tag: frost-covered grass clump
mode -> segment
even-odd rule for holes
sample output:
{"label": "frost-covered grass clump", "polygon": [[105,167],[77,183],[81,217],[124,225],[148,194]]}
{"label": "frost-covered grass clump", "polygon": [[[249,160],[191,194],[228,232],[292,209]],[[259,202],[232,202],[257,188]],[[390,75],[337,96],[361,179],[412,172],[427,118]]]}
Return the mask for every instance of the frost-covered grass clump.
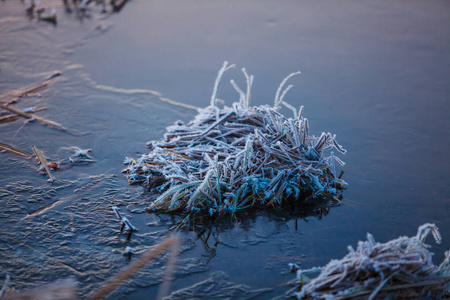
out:
{"label": "frost-covered grass clump", "polygon": [[[441,237],[436,225],[427,223],[419,227],[417,235],[412,237],[402,237],[383,243],[376,242],[371,234],[367,233],[367,241],[359,242],[356,250],[349,246],[349,252],[343,259],[330,261],[325,267],[297,271],[297,281],[300,291],[291,294],[299,299],[448,299],[450,295],[450,251],[446,251],[444,260],[438,267],[432,263],[432,253],[426,249],[430,247],[424,243],[428,234],[432,233],[437,243],[441,243]],[[320,275],[305,284],[306,279],[305,274],[320,271]]]}
{"label": "frost-covered grass clump", "polygon": [[[297,110],[283,100],[286,93],[292,86],[283,89],[287,79],[299,73],[294,73],[285,78],[278,89],[273,107],[267,105],[255,107],[250,106],[251,90],[253,78],[242,69],[247,81],[246,92],[242,91],[233,80],[231,83],[240,96],[239,100],[230,106],[218,107],[216,93],[223,73],[235,65],[229,66],[225,62],[216,79],[210,106],[200,110],[195,119],[185,125],[180,122],[168,127],[163,140],[150,142],[151,151],[136,161],[126,158],[125,163],[129,164],[126,171],[129,183],[141,183],[162,193],[149,207],[150,211],[166,212],[171,211],[206,212],[212,215],[227,212],[235,212],[244,208],[312,202],[328,197],[334,197],[346,183],[336,175],[336,164],[345,165],[334,153],[332,148],[343,154],[347,152],[335,141],[335,136],[330,133],[323,133],[319,136],[310,135],[308,120],[303,117],[303,106]],[[282,104],[293,111],[293,117],[286,117],[279,111]]]}

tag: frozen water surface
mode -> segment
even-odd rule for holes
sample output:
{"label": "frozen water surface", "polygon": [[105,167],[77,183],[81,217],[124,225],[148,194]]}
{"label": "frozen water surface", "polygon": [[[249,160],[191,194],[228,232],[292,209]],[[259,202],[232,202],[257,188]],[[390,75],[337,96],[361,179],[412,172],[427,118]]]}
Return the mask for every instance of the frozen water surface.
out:
{"label": "frozen water surface", "polygon": [[[295,277],[288,273],[288,263],[294,262],[306,269],[346,255],[348,245],[363,239],[370,231],[380,243],[403,235],[412,236],[420,224],[431,222],[439,227],[444,243],[433,247],[435,263],[443,260],[445,250],[450,249],[449,118],[450,72],[450,7],[446,1],[344,1],[339,3],[296,1],[214,1],[131,1],[117,14],[102,14],[99,7],[92,6],[85,14],[65,13],[61,0],[41,1],[47,12],[57,7],[58,25],[26,18],[22,1],[0,1],[0,94],[41,82],[56,71],[63,72],[49,86],[21,99],[14,108],[48,107],[35,115],[63,124],[72,132],[62,132],[35,122],[24,123],[24,118],[0,125],[0,142],[32,154],[31,146],[37,146],[49,160],[61,162],[62,169],[53,172],[55,183],[47,183],[47,177],[38,173],[36,163],[8,153],[0,153],[0,281],[10,274],[10,286],[20,291],[72,276],[79,280],[78,295],[83,298],[165,237],[181,217],[149,214],[144,211],[153,196],[138,186],[129,186],[122,172],[124,157],[136,158],[147,152],[146,141],[162,139],[166,127],[178,120],[189,121],[197,112],[191,108],[208,106],[216,73],[225,59],[239,66],[225,75],[217,96],[230,104],[239,97],[228,82],[232,77],[241,87],[245,86],[240,67],[255,75],[252,94],[252,105],[271,104],[280,81],[291,72],[301,70],[303,74],[290,80],[294,86],[284,99],[296,107],[302,105],[316,135],[323,131],[335,132],[347,151],[344,179],[349,183],[341,206],[333,208],[325,215],[313,210],[308,218],[286,219],[262,212],[247,214],[241,219],[192,226],[181,234],[182,244],[170,298],[175,299],[197,295],[204,297],[241,298],[254,296],[263,299],[283,294],[289,287],[281,285]],[[166,254],[146,267],[112,294],[111,299],[154,298],[162,281],[167,260]],[[111,208],[114,204],[139,229],[130,236],[120,232],[121,225]],[[69,160],[77,150],[89,149],[89,160],[80,156],[73,165]],[[122,254],[127,246],[134,250],[130,260]]]}

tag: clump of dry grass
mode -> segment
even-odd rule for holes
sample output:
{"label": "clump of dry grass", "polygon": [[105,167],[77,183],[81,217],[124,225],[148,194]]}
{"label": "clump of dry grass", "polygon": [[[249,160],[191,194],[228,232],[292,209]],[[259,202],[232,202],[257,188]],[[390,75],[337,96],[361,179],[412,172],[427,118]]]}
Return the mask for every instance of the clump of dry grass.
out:
{"label": "clump of dry grass", "polygon": [[[435,224],[425,224],[419,227],[417,235],[412,237],[402,237],[383,243],[376,242],[371,234],[367,233],[367,242],[360,241],[356,250],[349,246],[349,252],[343,259],[330,261],[325,267],[297,271],[297,283],[300,291],[292,294],[299,299],[435,299],[442,299],[450,297],[450,250],[445,253],[446,257],[440,266],[435,266],[432,261],[432,253],[426,249],[430,247],[424,243],[428,234],[432,233],[437,243],[441,242],[441,237]],[[305,274],[320,271],[319,275],[305,285]]]}
{"label": "clump of dry grass", "polygon": [[[233,80],[231,83],[240,96],[239,101],[229,106],[219,107],[217,103],[217,90],[224,72],[232,67],[225,62],[217,77],[209,106],[200,110],[194,120],[185,125],[179,122],[168,128],[163,140],[150,142],[151,151],[136,161],[126,158],[128,166],[126,171],[129,183],[143,183],[149,188],[154,188],[163,193],[150,205],[149,210],[166,212],[173,211],[208,212],[212,215],[228,211],[233,212],[250,207],[271,205],[277,206],[287,202],[312,202],[315,198],[334,197],[346,183],[336,175],[336,164],[345,165],[330,149],[334,148],[343,155],[346,151],[336,141],[335,135],[323,132],[319,137],[310,134],[308,121],[303,115],[303,107],[297,110],[283,100],[286,93],[292,86],[283,89],[287,80],[300,72],[291,74],[283,80],[276,94],[273,106],[250,106],[252,79],[243,68],[248,87],[244,93]],[[293,117],[287,117],[279,112],[282,104],[293,111]]]}

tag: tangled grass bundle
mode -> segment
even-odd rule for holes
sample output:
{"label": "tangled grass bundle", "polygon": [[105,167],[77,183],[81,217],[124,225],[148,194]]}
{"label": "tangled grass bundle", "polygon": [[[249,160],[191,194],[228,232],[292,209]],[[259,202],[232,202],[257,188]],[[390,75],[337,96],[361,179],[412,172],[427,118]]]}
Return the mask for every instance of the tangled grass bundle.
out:
{"label": "tangled grass bundle", "polygon": [[[271,205],[275,206],[290,201],[304,202],[323,197],[333,197],[346,183],[336,175],[335,162],[343,166],[343,162],[331,152],[325,156],[326,151],[333,148],[342,153],[347,152],[335,141],[335,135],[323,133],[318,137],[309,135],[309,124],[307,119],[303,117],[303,106],[298,111],[283,100],[286,93],[292,86],[282,90],[287,80],[298,73],[294,73],[285,78],[276,93],[274,106],[249,107],[253,78],[242,69],[247,81],[247,89],[245,94],[232,80],[231,83],[240,96],[239,102],[233,103],[232,107],[225,106],[220,109],[217,105],[216,93],[223,73],[235,65],[230,66],[225,62],[216,79],[210,106],[200,110],[195,119],[185,125],[179,122],[168,128],[163,140],[149,143],[152,150],[136,161],[127,159],[128,166],[126,171],[129,183],[142,183],[163,193],[150,205],[149,210],[167,212],[171,211],[208,212],[212,215],[227,211],[233,212],[250,207]],[[279,112],[281,104],[293,111],[294,117],[289,119]]]}
{"label": "tangled grass bundle", "polygon": [[[442,241],[437,226],[429,223],[419,227],[417,235],[412,237],[402,237],[383,243],[376,242],[371,234],[367,233],[367,242],[359,241],[356,251],[349,245],[349,252],[343,259],[330,261],[325,267],[297,271],[297,282],[301,288],[299,292],[292,294],[299,299],[423,299],[442,299],[450,297],[450,250],[445,253],[446,257],[440,266],[434,265],[432,261],[432,253],[427,250],[428,245],[424,243],[427,235],[431,232],[438,244]],[[305,274],[320,271],[318,276],[303,286]]]}

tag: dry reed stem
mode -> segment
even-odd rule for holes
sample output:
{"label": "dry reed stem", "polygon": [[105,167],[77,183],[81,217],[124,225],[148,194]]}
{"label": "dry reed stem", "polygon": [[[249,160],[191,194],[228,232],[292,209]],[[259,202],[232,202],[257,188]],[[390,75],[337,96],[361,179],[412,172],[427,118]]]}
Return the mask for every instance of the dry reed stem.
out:
{"label": "dry reed stem", "polygon": [[8,145],[2,144],[0,144],[0,151],[4,151],[26,159],[31,159],[34,157],[33,155],[21,150]]}
{"label": "dry reed stem", "polygon": [[43,83],[35,85],[29,85],[20,89],[11,91],[0,95],[0,99],[3,99],[9,97],[15,97],[15,99],[9,101],[7,105],[8,105],[17,101],[22,97],[27,95],[28,94],[36,91],[40,89],[49,85],[53,81],[49,81],[52,79],[62,74],[60,71],[56,71],[56,72],[46,78]]}
{"label": "dry reed stem", "polygon": [[16,121],[16,120],[20,119],[20,115],[16,114],[10,114],[12,115],[8,115],[6,116],[0,117],[0,124],[3,124]]}
{"label": "dry reed stem", "polygon": [[180,241],[178,237],[171,248],[171,250],[169,256],[169,261],[168,259],[167,265],[164,276],[163,281],[160,286],[158,290],[158,294],[156,299],[162,299],[169,294],[172,281],[173,281],[173,275],[175,271],[176,265],[180,251]]}
{"label": "dry reed stem", "polygon": [[29,93],[31,93],[40,89],[49,85],[51,83],[47,81],[48,82],[45,82],[41,84],[36,86],[29,89],[28,89],[20,94],[20,96],[24,96],[28,94]]}
{"label": "dry reed stem", "polygon": [[151,261],[155,259],[161,255],[166,251],[172,247],[176,247],[179,242],[179,238],[175,237],[171,237],[155,246],[149,251],[136,261],[122,271],[104,286],[95,292],[87,300],[102,299],[118,288],[122,284],[132,276],[140,270]]}
{"label": "dry reed stem", "polygon": [[[19,119],[20,119],[21,116],[17,114],[11,114],[9,115],[5,115],[7,116],[0,117],[0,124],[3,124],[13,122]],[[47,107],[43,107],[34,110],[34,113],[46,110],[48,109]],[[5,104],[8,105],[8,104],[9,103]]]}
{"label": "dry reed stem", "polygon": [[22,111],[22,110],[10,107],[2,103],[0,103],[0,108],[2,108],[9,111],[26,118],[29,119],[34,119],[44,125],[63,131],[69,131],[67,128],[60,124],[56,122],[49,120],[43,118],[31,113],[27,113]]}
{"label": "dry reed stem", "polygon": [[[10,107],[11,104],[15,103],[28,94],[34,92],[47,86],[52,83],[51,79],[60,75],[61,73],[59,70],[48,77],[45,82],[38,85],[27,88],[23,91],[17,90],[6,93],[0,96],[0,108],[6,110],[15,114],[14,116],[7,116],[0,119],[0,124],[14,121],[17,119],[17,115],[26,118],[30,120],[35,120],[42,124],[47,126],[73,135],[80,136],[85,134],[76,131],[70,130],[62,125],[54,121],[43,118],[38,116],[33,113],[28,113],[16,108]],[[33,112],[39,112],[48,108],[39,108]],[[1,101],[4,99],[10,97],[15,97],[8,101]]]}
{"label": "dry reed stem", "polygon": [[48,168],[48,163],[46,159],[41,150],[39,150],[36,146],[32,146],[32,148],[41,165],[42,165],[49,176],[52,182],[53,180],[54,182],[54,178],[50,171],[49,166]]}

